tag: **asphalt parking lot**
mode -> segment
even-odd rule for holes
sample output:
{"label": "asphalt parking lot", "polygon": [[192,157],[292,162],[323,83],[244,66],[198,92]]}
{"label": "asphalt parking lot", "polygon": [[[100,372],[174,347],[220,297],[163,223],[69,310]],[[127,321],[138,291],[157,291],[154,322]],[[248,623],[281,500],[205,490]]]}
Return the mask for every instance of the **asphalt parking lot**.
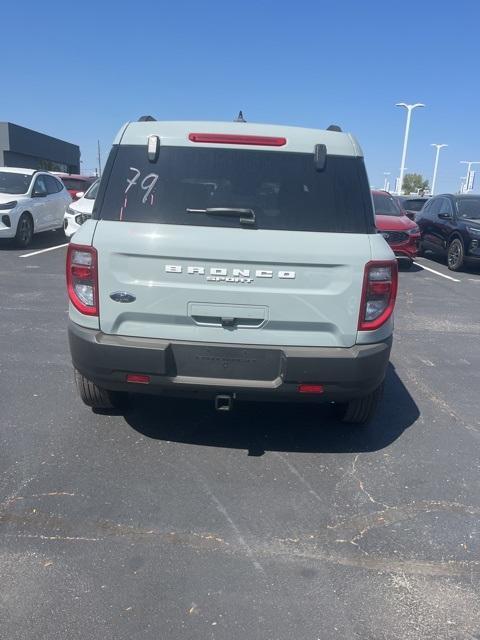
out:
{"label": "asphalt parking lot", "polygon": [[36,237],[29,251],[18,251],[5,243],[0,245],[1,299],[0,543],[0,636],[9,640],[104,639],[232,640],[471,639],[480,637],[480,348],[480,271],[453,274],[439,261],[421,257],[411,271],[401,272],[394,348],[383,405],[374,422],[366,429],[339,425],[330,408],[247,404],[226,415],[215,413],[209,403],[148,399],[135,401],[124,415],[97,415],[81,404],[75,392],[67,345],[64,276],[65,250],[54,233]]}

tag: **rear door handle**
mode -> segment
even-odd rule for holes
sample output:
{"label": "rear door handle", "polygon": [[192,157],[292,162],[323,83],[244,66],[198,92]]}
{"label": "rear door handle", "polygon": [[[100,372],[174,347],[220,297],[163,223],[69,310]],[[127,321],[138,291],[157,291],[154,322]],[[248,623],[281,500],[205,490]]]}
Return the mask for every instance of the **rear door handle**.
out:
{"label": "rear door handle", "polygon": [[262,326],[267,322],[269,313],[268,307],[261,306],[239,305],[232,305],[213,303],[196,303],[190,302],[188,305],[188,314],[196,324],[207,326],[215,326],[227,328],[258,328]]}

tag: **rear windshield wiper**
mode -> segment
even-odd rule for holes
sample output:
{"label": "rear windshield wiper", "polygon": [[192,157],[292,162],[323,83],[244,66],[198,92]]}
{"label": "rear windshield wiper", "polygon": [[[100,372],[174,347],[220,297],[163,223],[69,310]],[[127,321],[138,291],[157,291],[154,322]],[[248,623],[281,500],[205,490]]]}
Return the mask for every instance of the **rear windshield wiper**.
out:
{"label": "rear windshield wiper", "polygon": [[214,208],[198,209],[191,208],[187,208],[186,211],[190,213],[205,213],[211,215],[219,215],[240,216],[239,222],[242,224],[246,224],[251,225],[255,224],[256,220],[255,214],[253,210],[248,208],[239,208],[219,207]]}

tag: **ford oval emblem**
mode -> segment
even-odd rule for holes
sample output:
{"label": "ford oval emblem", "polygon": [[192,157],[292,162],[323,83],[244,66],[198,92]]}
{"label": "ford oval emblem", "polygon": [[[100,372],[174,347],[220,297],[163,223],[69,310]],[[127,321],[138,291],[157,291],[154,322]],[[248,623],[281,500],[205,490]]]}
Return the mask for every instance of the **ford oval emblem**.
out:
{"label": "ford oval emblem", "polygon": [[135,301],[136,297],[133,295],[127,292],[123,292],[119,291],[120,292],[115,292],[111,294],[110,293],[110,298],[116,302],[125,303],[130,303]]}

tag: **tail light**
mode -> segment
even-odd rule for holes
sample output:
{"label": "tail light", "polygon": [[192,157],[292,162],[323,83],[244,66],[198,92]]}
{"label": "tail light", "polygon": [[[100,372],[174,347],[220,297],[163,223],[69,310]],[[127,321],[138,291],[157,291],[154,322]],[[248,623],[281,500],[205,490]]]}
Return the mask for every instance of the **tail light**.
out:
{"label": "tail light", "polygon": [[97,253],[95,248],[88,246],[76,245],[71,243],[68,248],[66,270],[67,286],[69,298],[73,305],[80,313],[91,316],[98,316],[99,309],[98,304],[98,286]]}
{"label": "tail light", "polygon": [[365,331],[378,329],[389,319],[393,312],[396,298],[398,282],[398,266],[396,261],[373,261],[366,264],[365,270],[358,328],[358,330]]}

